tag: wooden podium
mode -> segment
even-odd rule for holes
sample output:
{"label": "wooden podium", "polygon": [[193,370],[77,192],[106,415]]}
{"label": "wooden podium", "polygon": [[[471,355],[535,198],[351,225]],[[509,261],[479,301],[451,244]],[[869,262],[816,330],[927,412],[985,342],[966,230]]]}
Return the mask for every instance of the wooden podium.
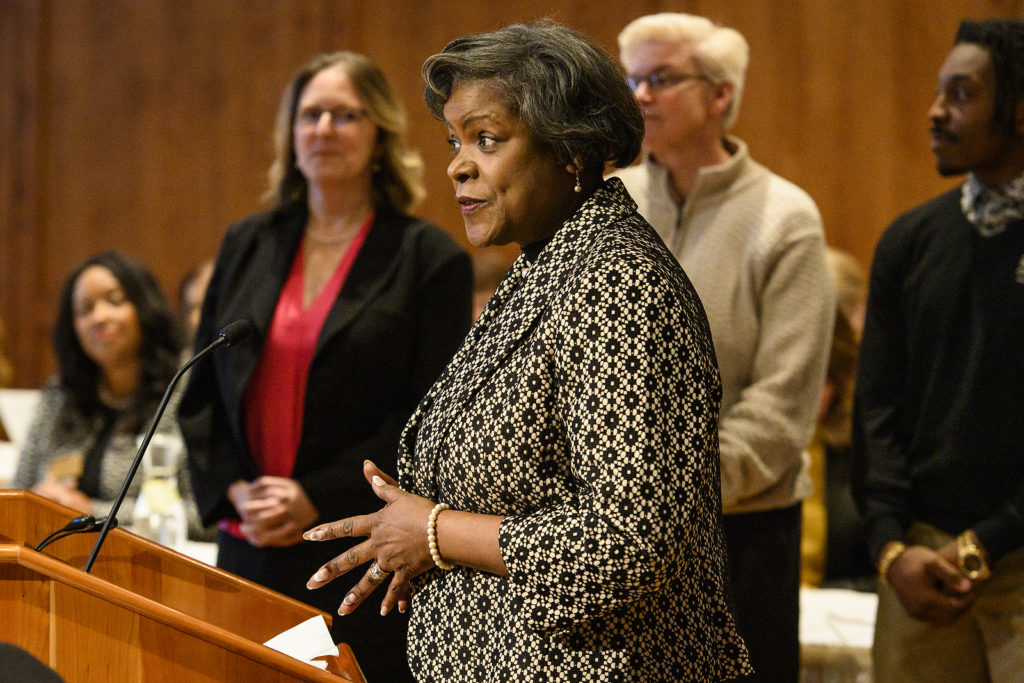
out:
{"label": "wooden podium", "polygon": [[75,534],[46,547],[42,553],[31,550],[48,534],[66,525],[77,513],[63,506],[26,491],[0,490],[0,640],[18,645],[57,671],[68,683],[137,681],[178,683],[241,681],[248,683],[291,681],[366,682],[348,645],[339,643],[340,657],[329,659],[327,672],[260,645],[277,634],[317,614],[319,610],[120,529],[111,530],[90,574],[82,570],[98,534]]}

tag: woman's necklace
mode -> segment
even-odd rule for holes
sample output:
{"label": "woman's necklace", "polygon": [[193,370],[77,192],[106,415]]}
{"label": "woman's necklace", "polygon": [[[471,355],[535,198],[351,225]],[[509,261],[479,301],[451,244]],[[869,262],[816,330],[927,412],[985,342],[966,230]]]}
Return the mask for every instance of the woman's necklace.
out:
{"label": "woman's necklace", "polygon": [[101,383],[97,391],[98,397],[103,404],[109,408],[120,411],[128,408],[131,402],[131,395],[120,397],[115,396],[106,385]]}
{"label": "woman's necklace", "polygon": [[317,232],[307,227],[304,233],[307,239],[314,243],[324,245],[336,245],[348,242],[362,226],[358,225],[337,235],[332,235],[328,236]]}

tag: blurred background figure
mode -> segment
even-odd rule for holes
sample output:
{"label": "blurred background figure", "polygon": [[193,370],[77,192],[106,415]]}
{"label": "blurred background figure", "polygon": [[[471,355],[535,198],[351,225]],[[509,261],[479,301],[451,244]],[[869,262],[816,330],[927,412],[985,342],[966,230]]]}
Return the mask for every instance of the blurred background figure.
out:
{"label": "blurred background figure", "polygon": [[836,290],[837,304],[837,314],[841,314],[849,323],[858,340],[862,334],[867,304],[868,286],[865,269],[853,255],[840,249],[829,247],[826,253],[826,261]]}
{"label": "blurred background figure", "polygon": [[498,285],[505,276],[514,258],[509,258],[504,251],[496,248],[485,248],[472,251],[473,277],[473,320],[477,319],[494,293]]}
{"label": "blurred background figure", "polygon": [[[0,389],[10,386],[13,379],[13,365],[8,356],[6,344],[6,331],[2,319],[0,319]],[[3,419],[0,419],[0,441],[7,441],[9,437],[3,423]]]}
{"label": "blurred background figure", "polygon": [[[12,487],[29,489],[63,504],[98,517],[107,513],[137,452],[137,436],[145,430],[177,366],[180,348],[173,315],[153,275],[142,263],[118,253],[106,252],[87,259],[67,279],[61,296],[53,339],[58,375],[47,383],[23,448]],[[172,405],[159,425],[158,434],[180,439]],[[142,483],[137,476],[118,517],[128,519]]]}
{"label": "blurred background figure", "polygon": [[[317,57],[302,68],[287,87],[278,112],[275,161],[270,172],[271,210],[248,217],[230,228],[220,250],[205,299],[195,344],[203,348],[225,325],[244,317],[257,330],[251,338],[195,367],[179,413],[188,445],[193,486],[205,523],[218,523],[218,566],[333,613],[344,596],[341,584],[313,593],[305,587],[310,573],[337,553],[332,545],[303,544],[302,532],[321,520],[337,519],[372,508],[376,501],[361,475],[366,458],[394,468],[402,426],[455,351],[470,325],[472,268],[468,255],[440,228],[406,214],[422,195],[420,159],[405,147],[405,116],[379,68],[363,55],[341,52]],[[405,616],[383,619],[367,610],[361,614],[334,620],[334,638],[350,644],[369,681],[410,680],[405,658]]]}
{"label": "blurred background figure", "polygon": [[188,271],[182,280],[179,287],[179,315],[181,327],[184,335],[185,355],[190,355],[190,349],[199,324],[203,299],[213,272],[214,263],[212,259],[207,259],[197,264]]}
{"label": "blurred background figure", "polygon": [[2,319],[0,319],[0,388],[9,387],[13,379],[13,365],[8,356],[6,342],[6,331]]}
{"label": "blurred background figure", "polygon": [[[194,353],[193,344],[200,320],[203,300],[213,272],[214,264],[213,259],[207,259],[191,267],[181,281],[178,291],[178,318],[183,337],[182,363],[186,362]],[[190,540],[206,542],[215,542],[217,537],[217,527],[215,523],[204,525],[198,517],[190,514],[188,534]],[[178,474],[181,496],[194,504],[195,494],[187,464],[187,460],[183,458]],[[187,386],[187,380],[183,379],[179,384],[178,393],[183,393]],[[190,506],[188,511],[195,509]]]}
{"label": "blurred background figure", "polygon": [[867,298],[867,276],[859,262],[849,253],[829,247],[826,258],[837,294],[836,317],[828,368],[819,404],[815,433],[808,448],[811,460],[810,472],[814,490],[803,502],[801,550],[801,581],[804,585],[849,588],[868,591],[875,590],[875,573],[863,534],[863,522],[852,495],[852,470],[851,427],[854,381],[856,373],[857,353]]}
{"label": "blurred background figure", "polygon": [[825,233],[817,206],[806,192],[752,159],[746,142],[728,133],[739,115],[750,46],[737,30],[717,25],[703,17],[677,13],[660,13],[633,20],[619,35],[620,57],[645,119],[643,162],[616,173],[694,284],[708,316],[722,379],[723,395],[719,428],[724,525],[736,614],[758,681],[794,681],[799,675],[799,614],[801,502],[811,491],[806,452],[827,367],[835,304],[825,259]]}

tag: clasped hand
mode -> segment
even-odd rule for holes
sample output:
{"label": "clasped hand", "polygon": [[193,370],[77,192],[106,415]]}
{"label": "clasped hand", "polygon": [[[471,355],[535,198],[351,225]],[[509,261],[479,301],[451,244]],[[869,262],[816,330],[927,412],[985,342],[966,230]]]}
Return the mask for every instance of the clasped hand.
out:
{"label": "clasped hand", "polygon": [[[316,589],[357,567],[375,561],[380,569],[393,573],[381,605],[381,614],[386,615],[396,604],[401,612],[406,611],[411,596],[409,581],[433,567],[426,539],[426,524],[434,504],[429,499],[402,491],[394,480],[369,461],[363,463],[363,474],[376,494],[386,505],[375,513],[347,518],[314,527],[302,535],[306,540],[313,541],[366,537],[363,541],[351,547],[322,566],[307,583],[307,588]],[[388,577],[375,579],[368,568],[361,578],[347,593],[338,611],[342,616],[351,613],[381,584],[388,581]]]}
{"label": "clasped hand", "polygon": [[960,573],[957,563],[957,550],[955,541],[935,551],[920,545],[910,546],[892,563],[888,576],[889,583],[906,610],[912,617],[938,625],[945,625],[953,622],[970,608],[976,598],[975,584]]}
{"label": "clasped hand", "polygon": [[240,529],[251,544],[258,547],[295,545],[302,541],[302,531],[318,520],[319,514],[302,487],[297,481],[283,477],[262,476],[251,482],[239,481],[229,486],[228,495],[241,519]]}

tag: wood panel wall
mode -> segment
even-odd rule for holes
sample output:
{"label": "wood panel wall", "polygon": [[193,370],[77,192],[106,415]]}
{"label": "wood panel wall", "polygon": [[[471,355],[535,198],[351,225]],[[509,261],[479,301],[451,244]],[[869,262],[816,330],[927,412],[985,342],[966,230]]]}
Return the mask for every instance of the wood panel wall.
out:
{"label": "wood panel wall", "polygon": [[515,0],[493,3],[473,0],[1,0],[0,5],[0,317],[6,324],[18,386],[38,386],[54,368],[48,337],[65,273],[90,254],[109,247],[130,253],[149,263],[172,298],[183,275],[193,263],[214,254],[227,224],[259,208],[271,155],[270,133],[280,92],[296,68],[315,53],[345,48],[363,52],[380,63],[409,112],[412,141],[425,157],[429,196],[417,212],[441,225],[466,244],[445,171],[447,152],[443,131],[422,107],[420,63],[455,37],[546,16],[583,31],[614,52],[617,32],[633,17],[662,10],[702,14],[741,31],[751,44],[751,66],[736,133],[748,141],[754,157],[806,189],[820,205],[830,242],[853,253],[867,266],[879,233],[897,214],[957,182],[937,177],[928,147],[926,117],[938,69],[949,49],[960,18],[1022,14],[1024,0],[723,0],[603,2],[588,0]]}

